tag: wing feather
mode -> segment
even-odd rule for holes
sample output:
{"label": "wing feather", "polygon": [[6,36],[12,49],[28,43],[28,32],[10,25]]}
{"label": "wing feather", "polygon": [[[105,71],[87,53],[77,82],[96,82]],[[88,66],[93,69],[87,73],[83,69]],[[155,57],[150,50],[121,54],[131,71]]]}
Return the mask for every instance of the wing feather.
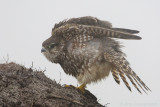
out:
{"label": "wing feather", "polygon": [[[130,32],[126,30],[125,31],[121,29],[122,30],[117,30],[110,28],[104,28],[96,26],[81,25],[78,25],[79,31],[81,33],[91,35],[98,37],[103,37],[101,36],[106,37],[116,38],[125,39],[131,39],[140,40],[141,38],[142,37],[132,34],[134,33],[128,33]],[[131,32],[131,29],[130,31]]]}
{"label": "wing feather", "polygon": [[[122,79],[124,78],[123,75],[124,74],[127,76],[136,89],[141,93],[141,92],[137,86],[138,85],[136,85],[137,83],[140,88],[141,86],[141,88],[146,94],[146,90],[145,92],[146,89],[147,91],[149,90],[151,91],[146,85],[137,75],[130,67],[128,61],[120,54],[119,54],[112,49],[109,49],[105,54],[104,52],[104,57],[106,60],[107,61],[111,62],[116,68],[120,73],[120,75]],[[145,90],[143,89],[144,88],[145,88]],[[135,81],[136,83],[135,85]]]}
{"label": "wing feather", "polygon": [[139,33],[139,31],[135,30],[128,29],[122,28],[111,28],[114,30],[124,32],[134,34]]}
{"label": "wing feather", "polygon": [[142,37],[132,34],[134,33],[129,33],[129,30],[128,32],[126,31],[120,30],[116,30],[109,28],[105,28],[97,26],[84,25],[72,24],[66,24],[66,25],[56,28],[58,29],[53,30],[52,35],[52,36],[56,35],[59,36],[63,36],[65,38],[72,37],[79,34],[84,35],[90,35],[98,38],[101,37],[119,38],[120,39],[129,39],[140,40],[141,38]]}

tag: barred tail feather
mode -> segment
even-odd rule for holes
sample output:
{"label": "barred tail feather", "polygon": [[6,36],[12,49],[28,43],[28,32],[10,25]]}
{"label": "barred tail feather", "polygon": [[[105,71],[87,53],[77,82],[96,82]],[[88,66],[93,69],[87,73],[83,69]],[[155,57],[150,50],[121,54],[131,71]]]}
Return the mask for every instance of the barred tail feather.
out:
{"label": "barred tail feather", "polygon": [[135,82],[136,80],[136,82],[139,86],[139,88],[140,86],[142,90],[147,94],[147,93],[141,85],[142,84],[139,84],[135,77],[132,76],[134,80]]}
{"label": "barred tail feather", "polygon": [[116,81],[117,84],[120,84],[119,75],[118,77],[119,74],[115,68],[113,67],[111,71],[115,81]]}
{"label": "barred tail feather", "polygon": [[131,91],[131,87],[130,87],[128,82],[127,81],[123,72],[120,72],[119,74],[121,78],[125,84],[127,88]]}
{"label": "barred tail feather", "polygon": [[137,75],[130,67],[128,61],[122,56],[118,53],[113,50],[109,50],[111,51],[107,51],[107,53],[104,53],[104,58],[108,61],[112,63],[115,68],[119,71],[119,74],[129,90],[131,90],[127,81],[124,75],[126,75],[136,89],[141,93],[141,90],[137,87],[139,86],[146,94],[146,90],[149,91],[151,91],[145,84]]}
{"label": "barred tail feather", "polygon": [[[126,75],[129,79],[135,88],[141,93],[141,92],[133,80],[129,75]],[[141,86],[140,87],[143,89]],[[144,92],[146,93],[145,90]]]}
{"label": "barred tail feather", "polygon": [[[143,88],[144,87],[147,91],[150,90],[151,91],[145,84],[130,67],[128,61],[124,57],[123,58],[122,57],[120,62],[121,62],[121,64],[123,64],[122,68],[124,70],[124,72],[126,72],[126,75],[131,76],[131,77],[128,77],[130,79],[131,82],[134,80],[131,80],[133,78],[136,83],[139,85],[139,87],[141,87],[141,89],[146,93],[146,91]],[[135,87],[141,93],[139,89]],[[134,84],[132,83],[135,86]],[[139,80],[137,81],[137,80]],[[141,85],[143,85],[141,86]],[[142,87],[142,86],[144,86]],[[132,78],[131,77],[132,77]]]}
{"label": "barred tail feather", "polygon": [[132,75],[137,79],[140,84],[142,84],[143,87],[148,91],[148,90],[151,91],[146,85],[139,77],[136,73],[132,71]]}

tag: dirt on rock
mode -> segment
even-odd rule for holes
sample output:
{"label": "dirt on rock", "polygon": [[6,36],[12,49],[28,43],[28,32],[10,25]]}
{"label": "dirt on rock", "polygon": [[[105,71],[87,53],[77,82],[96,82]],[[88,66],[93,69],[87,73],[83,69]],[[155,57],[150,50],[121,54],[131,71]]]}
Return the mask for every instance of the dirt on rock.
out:
{"label": "dirt on rock", "polygon": [[45,76],[45,75],[42,71],[34,70],[31,68],[25,68],[24,66],[11,62],[12,63],[0,64],[0,107],[103,107],[102,105],[97,102],[97,98],[92,94],[88,91],[86,90],[85,94],[73,87],[63,87],[59,84]]}

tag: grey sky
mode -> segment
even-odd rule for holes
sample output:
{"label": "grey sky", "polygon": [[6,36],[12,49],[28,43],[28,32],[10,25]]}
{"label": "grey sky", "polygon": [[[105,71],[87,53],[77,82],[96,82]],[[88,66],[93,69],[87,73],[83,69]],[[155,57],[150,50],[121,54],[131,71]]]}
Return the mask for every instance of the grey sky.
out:
{"label": "grey sky", "polygon": [[91,91],[99,100],[100,104],[105,104],[110,103],[110,107],[160,107],[160,67],[160,29],[160,1],[158,0],[102,0],[24,0],[0,0],[0,63],[4,62],[3,57],[6,57],[8,53],[10,61],[14,61],[27,67],[30,67],[33,62],[35,68],[44,70],[46,67],[47,71],[46,70],[45,74],[52,79],[54,79],[62,84],[70,84],[77,85],[77,81],[73,77],[66,75],[58,64],[53,64],[47,61],[44,56],[40,53],[41,47],[42,42],[46,39],[51,35],[51,30],[55,23],[57,23],[62,20],[68,18],[84,16],[94,16],[104,20],[108,20],[116,27],[128,28],[132,29],[139,30],[142,40],[138,41],[132,40],[120,40],[125,46],[123,49],[127,56],[128,61],[130,62],[133,69],[151,89],[153,91],[148,93],[148,95],[138,93],[137,90],[132,87],[133,93],[129,92],[125,85],[121,82],[118,86],[111,75],[103,81],[96,84],[88,85],[87,89]]}

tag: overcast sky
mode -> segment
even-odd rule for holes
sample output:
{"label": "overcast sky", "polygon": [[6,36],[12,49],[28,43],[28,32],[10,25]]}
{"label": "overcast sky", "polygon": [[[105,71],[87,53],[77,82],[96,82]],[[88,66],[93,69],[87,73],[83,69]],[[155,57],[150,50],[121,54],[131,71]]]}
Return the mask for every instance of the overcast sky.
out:
{"label": "overcast sky", "polygon": [[43,70],[46,68],[47,71],[45,73],[48,77],[62,84],[71,84],[77,86],[77,82],[75,78],[67,75],[64,73],[62,68],[57,64],[53,64],[46,59],[40,52],[42,42],[46,39],[51,36],[51,30],[55,23],[57,23],[62,20],[68,18],[86,16],[93,16],[105,20],[110,21],[114,27],[118,27],[134,29],[140,31],[140,35],[143,39],[138,41],[134,40],[120,40],[124,46],[123,51],[127,54],[127,58],[130,63],[132,68],[149,87],[153,91],[148,93],[148,95],[144,94],[139,94],[136,89],[132,86],[133,93],[130,93],[122,81],[120,85],[116,84],[116,83],[111,75],[104,80],[96,84],[87,85],[87,89],[93,93],[98,99],[101,104],[105,104],[110,103],[108,107],[160,107],[160,61],[159,63],[160,57],[160,0],[93,0],[0,0],[0,63],[4,63],[4,58],[7,59],[7,53],[10,61],[14,61],[27,67],[31,66],[33,62],[35,68]]}

